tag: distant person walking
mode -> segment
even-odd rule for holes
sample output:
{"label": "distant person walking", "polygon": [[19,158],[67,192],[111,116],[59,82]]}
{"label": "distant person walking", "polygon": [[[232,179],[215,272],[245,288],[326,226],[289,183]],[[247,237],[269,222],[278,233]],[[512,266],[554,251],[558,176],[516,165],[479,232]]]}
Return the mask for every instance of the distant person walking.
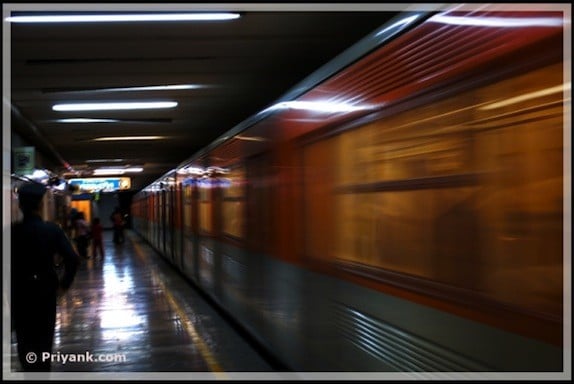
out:
{"label": "distant person walking", "polygon": [[93,219],[91,227],[92,251],[92,255],[95,259],[98,251],[103,261],[104,256],[103,239],[103,228],[101,224],[100,219],[97,217]]}
{"label": "distant person walking", "polygon": [[[18,357],[24,371],[51,371],[51,359],[46,359],[44,353],[52,353],[56,316],[57,297],[65,292],[71,286],[77,270],[79,259],[64,231],[57,224],[44,221],[40,215],[40,209],[46,189],[42,184],[30,183],[22,186],[18,192],[19,205],[23,215],[22,221],[13,224],[11,232],[11,298],[12,326],[16,333]],[[56,254],[60,256],[63,263],[64,272],[60,281],[54,265]]]}
{"label": "distant person walking", "polygon": [[113,242],[116,244],[122,244],[124,241],[124,220],[123,216],[119,207],[116,207],[110,218],[113,224]]}
{"label": "distant person walking", "polygon": [[89,244],[90,228],[85,218],[85,214],[82,212],[78,212],[77,217],[75,222],[76,234],[76,243],[79,255],[84,258],[88,258],[88,248]]}

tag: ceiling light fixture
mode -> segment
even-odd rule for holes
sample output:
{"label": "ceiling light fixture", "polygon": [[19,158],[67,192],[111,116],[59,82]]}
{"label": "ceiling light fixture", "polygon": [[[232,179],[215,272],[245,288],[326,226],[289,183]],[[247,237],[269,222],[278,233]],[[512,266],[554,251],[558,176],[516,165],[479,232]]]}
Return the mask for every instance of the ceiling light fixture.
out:
{"label": "ceiling light fixture", "polygon": [[93,171],[93,175],[120,175],[126,173],[131,173],[140,172],[144,171],[142,167],[131,167],[129,168],[100,168],[96,169]]}
{"label": "ceiling light fixture", "polygon": [[144,86],[131,87],[111,88],[105,88],[94,90],[92,92],[112,92],[135,91],[157,91],[182,90],[197,89],[205,87],[205,86],[194,84],[178,84],[174,85],[166,85]]}
{"label": "ceiling light fixture", "polygon": [[80,93],[83,94],[100,93],[123,92],[153,91],[162,91],[185,90],[198,89],[207,87],[206,85],[190,84],[176,84],[172,85],[163,85],[143,86],[125,87],[103,88],[81,89],[75,89],[71,90],[69,89],[49,90],[45,93],[59,93],[76,94]]}
{"label": "ceiling light fixture", "polygon": [[443,14],[442,14],[431,17],[428,21],[446,24],[455,25],[477,26],[484,27],[538,27],[559,27],[563,26],[564,22],[561,17],[540,17],[532,18],[526,17],[522,18],[518,17],[499,17],[477,16],[454,16]]}
{"label": "ceiling light fixture", "polygon": [[163,139],[166,137],[164,136],[120,136],[116,137],[101,137],[93,139],[93,141],[122,141],[141,140],[156,140]]}
{"label": "ceiling light fixture", "polygon": [[125,22],[158,21],[213,21],[232,20],[240,17],[239,13],[179,13],[177,14],[163,13],[157,14],[90,14],[68,15],[40,15],[34,16],[28,15],[14,16],[8,17],[4,20],[14,23],[66,23],[89,22]]}
{"label": "ceiling light fixture", "polygon": [[58,111],[84,111],[107,110],[124,110],[147,109],[156,109],[173,108],[177,106],[178,102],[168,101],[162,102],[133,102],[103,103],[83,103],[61,104],[57,104],[52,107],[53,110]]}
{"label": "ceiling light fixture", "polygon": [[105,119],[85,118],[70,118],[66,119],[57,119],[56,122],[61,123],[115,123],[120,121],[121,120],[113,119]]}
{"label": "ceiling light fixture", "polygon": [[90,160],[85,160],[86,163],[99,163],[116,162],[122,162],[125,160],[123,159],[88,159]]}

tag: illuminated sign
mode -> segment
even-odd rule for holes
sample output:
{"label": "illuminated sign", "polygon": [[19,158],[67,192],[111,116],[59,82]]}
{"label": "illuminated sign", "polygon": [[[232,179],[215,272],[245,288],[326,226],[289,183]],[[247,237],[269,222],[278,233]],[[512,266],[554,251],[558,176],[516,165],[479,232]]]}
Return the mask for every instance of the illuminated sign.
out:
{"label": "illuminated sign", "polygon": [[92,178],[72,179],[68,180],[68,184],[76,186],[82,191],[86,191],[93,192],[97,191],[104,192],[109,192],[121,190],[125,190],[130,189],[131,185],[131,179],[128,177],[119,177],[115,178]]}

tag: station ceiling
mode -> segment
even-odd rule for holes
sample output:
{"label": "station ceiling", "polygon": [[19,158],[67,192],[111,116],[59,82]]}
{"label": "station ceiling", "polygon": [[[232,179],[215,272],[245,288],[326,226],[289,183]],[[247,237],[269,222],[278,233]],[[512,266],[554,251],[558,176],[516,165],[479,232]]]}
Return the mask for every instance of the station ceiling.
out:
{"label": "station ceiling", "polygon": [[[269,106],[307,77],[358,41],[395,17],[398,12],[333,10],[326,5],[317,9],[275,10],[270,6],[237,11],[239,18],[225,21],[207,22],[178,21],[59,23],[9,23],[8,32],[11,94],[12,129],[54,160],[57,173],[90,176],[96,167],[143,167],[143,172],[123,175],[132,177],[132,190],[140,190],[246,119]],[[169,109],[96,111],[55,111],[54,104],[126,102],[175,101],[177,106]],[[119,136],[162,136],[160,140],[141,140],[103,141],[94,139]],[[12,16],[43,15],[57,11],[41,3],[45,10],[12,11]],[[122,14],[138,11],[148,13],[154,11],[132,3]],[[159,89],[151,87],[164,85],[193,85],[198,87],[187,89]],[[96,11],[119,11],[108,4],[100,4]],[[98,119],[88,122],[63,122],[72,119]],[[85,7],[79,11],[88,15],[97,9]],[[193,8],[185,7],[180,13],[193,12]],[[70,7],[68,14],[79,13]]]}

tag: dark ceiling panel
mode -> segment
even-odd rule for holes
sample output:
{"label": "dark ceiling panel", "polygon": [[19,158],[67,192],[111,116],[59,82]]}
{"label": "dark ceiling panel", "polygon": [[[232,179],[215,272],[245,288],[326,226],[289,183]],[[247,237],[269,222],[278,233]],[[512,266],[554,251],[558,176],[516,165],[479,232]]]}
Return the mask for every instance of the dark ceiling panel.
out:
{"label": "dark ceiling panel", "polygon": [[[242,17],[234,21],[198,24],[186,23],[127,23],[46,25],[12,24],[10,37],[11,59],[11,100],[13,107],[42,134],[35,138],[20,124],[12,124],[13,130],[31,140],[44,140],[50,145],[35,143],[38,148],[52,147],[64,161],[86,172],[98,164],[86,163],[88,159],[105,158],[147,159],[156,166],[146,166],[143,174],[135,178],[132,184],[137,191],[246,119],[268,106],[313,72],[355,43],[396,16],[397,12],[242,12]],[[115,101],[124,100],[177,100],[178,108],[161,111],[56,112],[51,109],[54,103],[69,101]],[[154,91],[97,93],[77,91],[107,88],[190,83],[206,84],[209,88],[181,91]],[[171,139],[144,143],[123,142],[103,143],[89,141],[96,137],[114,135],[167,135]],[[136,123],[98,124],[67,124],[54,121],[66,117],[79,117],[140,120]]]}

